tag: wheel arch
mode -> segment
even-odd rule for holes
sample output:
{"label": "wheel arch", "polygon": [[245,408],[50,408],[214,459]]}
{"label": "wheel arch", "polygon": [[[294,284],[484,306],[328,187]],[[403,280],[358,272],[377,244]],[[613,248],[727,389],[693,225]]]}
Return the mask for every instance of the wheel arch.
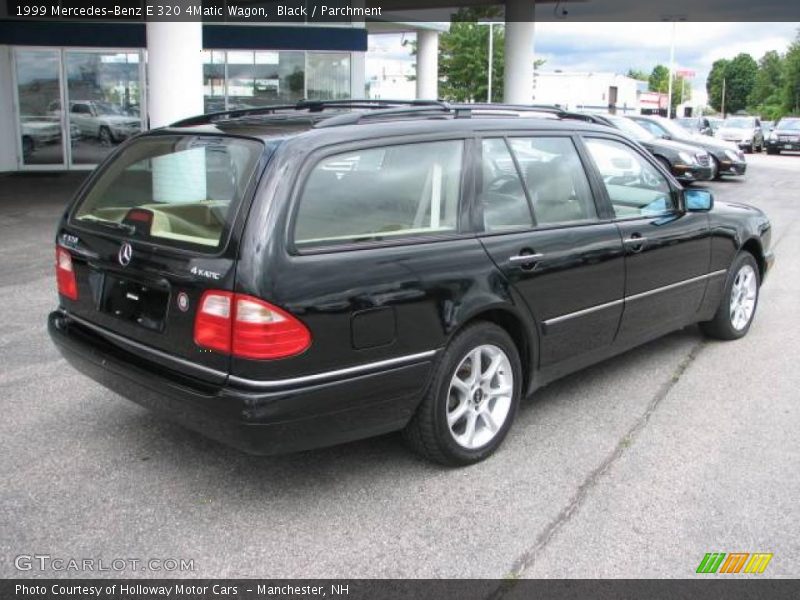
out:
{"label": "wheel arch", "polygon": [[483,308],[471,314],[451,332],[448,341],[465,327],[480,321],[493,323],[508,333],[515,345],[519,354],[522,367],[523,387],[523,398],[530,391],[534,376],[536,351],[538,342],[535,332],[514,306],[502,304]]}
{"label": "wheel arch", "polygon": [[740,250],[751,254],[756,261],[759,271],[759,281],[763,281],[766,265],[763,250],[761,243],[757,238],[751,237],[743,243]]}

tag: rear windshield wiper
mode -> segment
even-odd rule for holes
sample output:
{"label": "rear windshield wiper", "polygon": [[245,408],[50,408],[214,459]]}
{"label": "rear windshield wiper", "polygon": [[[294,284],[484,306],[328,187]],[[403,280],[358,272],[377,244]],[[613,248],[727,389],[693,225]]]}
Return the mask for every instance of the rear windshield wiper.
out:
{"label": "rear windshield wiper", "polygon": [[110,229],[127,233],[128,235],[132,235],[136,233],[136,229],[133,225],[101,219],[93,218],[87,219],[83,218],[79,220],[103,226]]}

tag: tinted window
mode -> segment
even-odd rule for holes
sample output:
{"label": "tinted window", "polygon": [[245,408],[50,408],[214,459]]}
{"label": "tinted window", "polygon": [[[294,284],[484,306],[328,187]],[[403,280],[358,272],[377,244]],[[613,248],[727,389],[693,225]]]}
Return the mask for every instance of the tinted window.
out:
{"label": "tinted window", "polygon": [[74,219],[86,223],[107,222],[124,223],[136,229],[130,236],[173,245],[190,245],[215,249],[222,241],[222,235],[245,191],[264,148],[261,142],[214,136],[160,135],[141,138],[133,142],[105,169],[78,206]]}
{"label": "tinted window", "polygon": [[667,132],[655,123],[651,121],[643,120],[637,120],[636,122],[643,127],[652,133],[654,136],[659,137],[663,136]]}
{"label": "tinted window", "polygon": [[529,228],[533,226],[533,220],[527,198],[518,172],[506,143],[502,138],[482,140],[482,183],[479,204],[482,210],[485,231],[497,231]]}
{"label": "tinted window", "polygon": [[540,137],[530,138],[510,138],[509,142],[520,166],[532,202],[534,215],[537,225],[544,225],[584,221],[596,219],[597,215],[587,178],[576,149],[571,139],[563,137],[554,138]]}
{"label": "tinted window", "polygon": [[653,216],[672,212],[675,207],[670,185],[657,169],[632,148],[622,143],[610,140],[592,138],[585,141],[603,180],[616,216],[622,218],[644,216]]}
{"label": "tinted window", "polygon": [[359,150],[327,157],[315,165],[303,188],[295,223],[295,243],[300,246],[383,240],[403,237],[446,233],[457,231],[463,141],[436,142],[398,145]]}

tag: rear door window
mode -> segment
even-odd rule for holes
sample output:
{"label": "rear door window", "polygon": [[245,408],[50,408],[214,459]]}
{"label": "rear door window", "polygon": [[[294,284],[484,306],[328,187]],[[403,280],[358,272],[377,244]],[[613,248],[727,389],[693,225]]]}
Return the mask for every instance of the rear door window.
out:
{"label": "rear door window", "polygon": [[455,140],[393,145],[357,150],[325,157],[313,167],[302,189],[295,219],[294,242],[298,248],[393,240],[401,238],[447,234],[457,232],[461,187],[463,140]]}
{"label": "rear door window", "polygon": [[519,164],[532,202],[535,221],[538,226],[577,223],[597,220],[597,211],[585,171],[573,141],[566,137],[515,137],[508,140]]}
{"label": "rear door window", "polygon": [[484,230],[490,232],[528,229],[534,226],[532,214],[523,185],[510,151],[504,139],[500,138],[482,140],[482,182],[478,203],[483,218]]}
{"label": "rear door window", "polygon": [[247,188],[254,175],[258,162],[264,151],[264,145],[259,141],[215,136],[160,135],[141,138],[131,142],[100,175],[82,199],[73,216],[75,222],[114,229],[128,237],[208,252],[217,251],[225,242],[225,235]]}

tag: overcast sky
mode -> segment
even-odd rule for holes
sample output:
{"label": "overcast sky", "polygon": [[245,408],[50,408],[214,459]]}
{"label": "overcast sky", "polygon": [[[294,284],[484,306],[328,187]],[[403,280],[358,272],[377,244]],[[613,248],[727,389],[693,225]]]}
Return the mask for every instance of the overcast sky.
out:
{"label": "overcast sky", "polygon": [[[597,72],[606,71],[625,73],[630,67],[649,71],[657,64],[668,65],[672,24],[664,22],[630,23],[597,23],[564,21],[536,23],[534,49],[536,57],[547,60],[542,70],[585,71]],[[681,22],[676,24],[675,47],[675,63],[677,68],[693,69],[697,74],[694,82],[695,100],[705,101],[705,82],[712,63],[719,58],[731,58],[740,52],[748,52],[757,60],[766,52],[773,49],[783,53],[795,37],[800,23],[713,23]],[[401,45],[402,35],[371,36],[367,65],[368,77],[379,72],[385,66],[396,69],[413,62],[408,48]],[[414,39],[413,34],[408,34],[405,39]]]}

